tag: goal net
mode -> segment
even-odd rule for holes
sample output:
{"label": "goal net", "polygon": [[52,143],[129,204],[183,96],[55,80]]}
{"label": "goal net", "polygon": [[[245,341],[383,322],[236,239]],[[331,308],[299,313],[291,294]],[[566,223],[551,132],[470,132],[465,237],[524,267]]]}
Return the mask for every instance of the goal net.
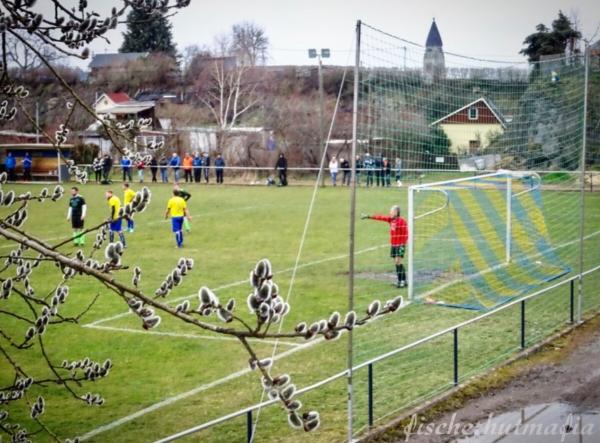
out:
{"label": "goal net", "polygon": [[556,254],[550,238],[541,198],[541,177],[536,173],[503,172],[413,186],[408,189],[408,223],[411,234],[408,247],[408,293],[410,298],[418,301],[477,310],[490,309],[521,295],[541,284],[565,275],[571,270]]}

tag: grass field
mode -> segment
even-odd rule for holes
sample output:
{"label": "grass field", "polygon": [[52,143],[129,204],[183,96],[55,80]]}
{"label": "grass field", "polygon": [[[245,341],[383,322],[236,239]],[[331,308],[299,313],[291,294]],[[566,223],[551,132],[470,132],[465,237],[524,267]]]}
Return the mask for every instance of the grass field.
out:
{"label": "grass field", "polygon": [[[237,342],[223,339],[164,317],[160,327],[148,333],[117,297],[90,280],[77,277],[71,283],[71,298],[67,308],[75,313],[100,292],[99,302],[79,323],[48,329],[47,349],[57,362],[88,357],[102,361],[110,357],[115,365],[109,377],[81,391],[100,392],[107,401],[101,408],[87,408],[69,398],[62,390],[45,389],[47,409],[43,420],[62,437],[86,436],[90,441],[136,442],[157,439],[260,401],[261,390],[257,375],[247,370],[247,354]],[[272,262],[282,294],[287,296],[312,192],[310,187],[282,188],[190,185],[192,232],[186,236],[184,250],[176,249],[169,222],[162,217],[171,187],[154,184],[151,208],[137,217],[135,234],[127,234],[126,264],[143,268],[141,288],[151,294],[181,256],[195,258],[196,267],[169,299],[194,298],[202,284],[214,288],[221,299],[235,297],[243,313],[249,288],[246,276],[257,260],[267,256]],[[351,196],[346,188],[319,189],[289,300],[292,308],[284,323],[289,329],[299,321],[321,319],[335,310],[345,312],[347,304],[348,209]],[[434,392],[448,387],[452,377],[452,337],[446,336],[378,364],[375,375],[376,418],[380,419]],[[356,364],[477,315],[471,311],[412,304],[398,313],[375,322],[353,334]],[[337,441],[346,435],[346,385],[343,379],[301,396],[306,408],[321,411],[322,427],[309,437],[288,427],[281,407],[269,407],[260,414],[256,441]],[[506,357],[519,346],[517,311],[512,308],[468,328],[461,337],[461,374],[463,378]],[[343,338],[333,343],[286,341],[277,345],[274,373],[289,372],[299,387],[314,383],[346,368],[347,341]],[[387,299],[406,291],[395,289],[388,281],[359,276],[390,271],[391,265],[387,249],[387,225],[357,221],[357,253],[356,308],[362,311],[373,298]],[[578,270],[578,216],[578,193],[548,190],[542,196],[554,215],[546,220],[553,243],[563,245],[558,252],[562,260]],[[568,317],[566,286],[528,304],[528,343],[533,343],[562,326]],[[27,225],[30,232],[53,243],[70,236],[65,201],[32,205]],[[600,194],[587,194],[585,270],[600,263]],[[402,188],[358,190],[358,213],[386,212],[393,203],[406,207],[406,191]],[[193,436],[190,441],[245,441],[245,417]],[[90,214],[86,222],[89,227],[105,218],[109,210],[103,197],[106,186],[88,185],[81,187]],[[356,373],[355,424],[359,429],[366,424],[366,370]],[[585,309],[592,310],[600,306],[599,272],[586,281]],[[42,265],[35,279],[37,293],[52,289],[58,275],[53,267]],[[36,350],[18,353],[19,362],[36,376],[44,374]],[[273,353],[273,343],[260,343],[256,349],[264,356]],[[0,363],[0,385],[8,384],[5,362]],[[17,328],[13,321],[2,316],[2,330]],[[0,256],[10,252],[10,244],[0,243]],[[125,270],[117,278],[128,283],[132,274]],[[21,193],[26,187],[14,184],[13,188]],[[121,196],[120,185],[113,186]],[[15,297],[4,303],[17,303]]]}

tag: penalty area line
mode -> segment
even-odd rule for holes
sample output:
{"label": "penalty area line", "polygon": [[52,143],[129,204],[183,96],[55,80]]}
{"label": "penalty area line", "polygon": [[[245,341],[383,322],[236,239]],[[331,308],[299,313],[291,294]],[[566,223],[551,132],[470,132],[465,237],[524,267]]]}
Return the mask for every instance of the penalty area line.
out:
{"label": "penalty area line", "polygon": [[[210,335],[192,334],[157,331],[148,331],[139,329],[115,327],[98,325],[90,325],[92,324],[83,326],[89,329],[94,329],[121,332],[134,333],[148,335],[152,335],[172,337],[205,340],[231,341],[240,342],[237,338],[233,337],[216,335]],[[259,343],[274,344],[277,342],[272,340],[252,339],[251,337],[248,341]],[[299,344],[285,341],[279,341],[278,343],[287,346],[294,347],[303,346]]]}
{"label": "penalty area line", "polygon": [[[124,312],[88,323],[82,326],[88,327],[95,326],[124,317],[132,313],[131,309],[125,312]],[[343,254],[302,264],[298,266],[298,269],[304,268],[317,265],[331,261],[339,260],[348,257],[348,254]],[[241,286],[249,281],[245,279],[220,286],[215,288],[210,288],[213,292],[238,286]],[[371,252],[380,248],[387,246],[388,245],[380,245],[363,249],[355,253],[355,255]],[[198,294],[194,293],[167,301],[167,303],[176,303],[188,299],[197,295]],[[274,273],[277,275],[291,272],[294,268],[290,267]]]}

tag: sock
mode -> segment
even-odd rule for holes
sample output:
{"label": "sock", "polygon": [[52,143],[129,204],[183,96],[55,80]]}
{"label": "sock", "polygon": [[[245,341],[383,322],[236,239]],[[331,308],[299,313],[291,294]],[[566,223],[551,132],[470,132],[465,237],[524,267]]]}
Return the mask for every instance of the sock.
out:
{"label": "sock", "polygon": [[114,231],[111,230],[109,233],[109,240],[112,244],[114,241]]}
{"label": "sock", "polygon": [[402,281],[402,265],[400,264],[401,265],[396,264],[395,266],[396,268],[396,272],[398,281]]}
{"label": "sock", "polygon": [[183,232],[181,231],[177,231],[175,234],[177,246],[182,246],[183,242]]}
{"label": "sock", "polygon": [[404,281],[406,280],[406,276],[405,269],[403,265],[404,264],[397,265],[399,273],[399,277],[400,281]]}
{"label": "sock", "polygon": [[73,234],[73,240],[75,245],[78,245],[79,240],[78,237],[78,231],[74,231]]}
{"label": "sock", "polygon": [[85,243],[85,234],[84,236],[83,231],[80,231],[79,234],[79,243],[82,247]]}
{"label": "sock", "polygon": [[133,230],[134,228],[134,222],[131,218],[129,219],[128,220],[128,229]]}
{"label": "sock", "polygon": [[120,240],[124,247],[126,246],[125,236],[124,236],[123,232],[119,232],[119,236]]}

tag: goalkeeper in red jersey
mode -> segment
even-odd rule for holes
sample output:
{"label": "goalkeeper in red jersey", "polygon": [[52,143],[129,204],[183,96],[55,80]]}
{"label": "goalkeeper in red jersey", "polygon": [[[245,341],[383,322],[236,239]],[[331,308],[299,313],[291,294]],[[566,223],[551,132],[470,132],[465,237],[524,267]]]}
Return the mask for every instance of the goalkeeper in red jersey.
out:
{"label": "goalkeeper in red jersey", "polygon": [[400,216],[400,207],[396,205],[391,207],[389,215],[371,215],[362,214],[360,218],[382,221],[389,223],[390,229],[390,241],[391,247],[390,256],[394,259],[397,277],[397,287],[401,288],[406,286],[406,274],[402,260],[405,254],[406,248],[406,244],[408,240],[408,228],[406,220]]}

